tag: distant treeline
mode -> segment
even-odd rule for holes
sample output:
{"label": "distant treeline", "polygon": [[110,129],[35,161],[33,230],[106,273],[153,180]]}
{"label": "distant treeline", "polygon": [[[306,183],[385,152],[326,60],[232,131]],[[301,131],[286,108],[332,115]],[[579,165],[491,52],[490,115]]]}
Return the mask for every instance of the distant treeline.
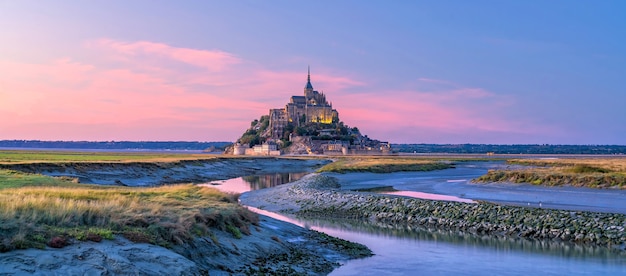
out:
{"label": "distant treeline", "polygon": [[96,142],[92,141],[51,141],[29,140],[0,140],[0,147],[15,148],[34,148],[67,149],[92,149],[115,150],[208,150],[206,151],[222,150],[232,142],[204,142],[160,141],[100,141]]}
{"label": "distant treeline", "polygon": [[530,145],[500,145],[478,144],[392,144],[393,151],[409,153],[446,153],[469,154],[483,154],[491,152],[495,154],[626,154],[626,146],[620,145]]}

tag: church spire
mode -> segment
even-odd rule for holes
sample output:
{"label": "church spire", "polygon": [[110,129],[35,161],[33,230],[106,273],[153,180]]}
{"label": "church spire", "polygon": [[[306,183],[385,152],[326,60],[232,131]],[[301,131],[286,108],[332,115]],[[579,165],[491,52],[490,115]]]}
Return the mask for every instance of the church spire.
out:
{"label": "church spire", "polygon": [[310,81],[310,66],[308,66],[307,85],[306,83],[305,90],[313,90],[313,89],[312,85]]}

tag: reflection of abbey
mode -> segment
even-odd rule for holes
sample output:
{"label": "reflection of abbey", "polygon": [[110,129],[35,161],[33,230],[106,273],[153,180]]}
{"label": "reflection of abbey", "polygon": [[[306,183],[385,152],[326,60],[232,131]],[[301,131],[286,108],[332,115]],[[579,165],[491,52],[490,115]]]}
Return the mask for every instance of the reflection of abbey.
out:
{"label": "reflection of abbey", "polygon": [[304,88],[304,96],[291,96],[290,101],[284,108],[276,109],[270,109],[269,117],[270,121],[270,128],[272,131],[272,138],[279,139],[283,134],[285,128],[288,124],[292,124],[298,126],[308,123],[316,123],[329,124],[338,122],[338,112],[332,108],[332,104],[328,103],[324,94],[314,90],[310,80],[310,69],[308,70],[307,82]]}
{"label": "reflection of abbey", "polygon": [[250,127],[227,152],[231,152],[236,155],[270,155],[293,154],[316,154],[335,155],[358,154],[389,154],[391,150],[389,144],[374,140],[361,134],[358,128],[348,126],[339,120],[338,113],[327,100],[325,95],[313,89],[309,69],[303,96],[291,96],[289,101],[284,108],[270,109],[268,115],[261,116],[260,120],[253,120]]}

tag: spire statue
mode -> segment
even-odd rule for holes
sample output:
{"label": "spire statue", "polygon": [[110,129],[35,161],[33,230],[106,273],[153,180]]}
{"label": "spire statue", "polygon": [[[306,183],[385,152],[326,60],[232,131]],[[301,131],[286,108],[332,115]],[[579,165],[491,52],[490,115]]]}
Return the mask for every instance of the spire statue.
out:
{"label": "spire statue", "polygon": [[307,81],[305,88],[305,91],[309,90],[312,91],[313,89],[312,85],[310,81],[310,66],[308,66],[308,70]]}

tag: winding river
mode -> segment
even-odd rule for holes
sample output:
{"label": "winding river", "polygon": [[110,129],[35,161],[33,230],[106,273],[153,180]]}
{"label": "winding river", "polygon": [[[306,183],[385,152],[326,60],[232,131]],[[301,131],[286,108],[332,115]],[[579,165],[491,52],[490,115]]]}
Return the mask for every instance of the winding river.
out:
{"label": "winding river", "polygon": [[[411,229],[384,228],[346,222],[302,220],[256,209],[259,213],[348,240],[366,245],[375,253],[374,257],[349,261],[334,271],[330,275],[448,275],[452,274],[473,275],[480,274],[503,275],[626,275],[626,256],[603,248],[593,248],[546,242],[537,242],[481,237],[438,231]],[[601,190],[566,187],[544,187],[521,184],[474,184],[469,181],[483,174],[489,169],[506,166],[499,162],[470,162],[458,164],[454,169],[429,172],[405,172],[386,174],[360,173],[340,174],[329,174],[338,178],[343,189],[367,189],[385,186],[390,186],[399,191],[417,192],[417,196],[430,198],[438,196],[451,197],[445,200],[484,200],[506,204],[531,206],[537,208],[551,208],[626,213],[626,191],[614,190]],[[275,186],[299,179],[307,173],[297,173],[242,177],[223,181],[215,181],[209,184],[225,191],[242,192]]]}

